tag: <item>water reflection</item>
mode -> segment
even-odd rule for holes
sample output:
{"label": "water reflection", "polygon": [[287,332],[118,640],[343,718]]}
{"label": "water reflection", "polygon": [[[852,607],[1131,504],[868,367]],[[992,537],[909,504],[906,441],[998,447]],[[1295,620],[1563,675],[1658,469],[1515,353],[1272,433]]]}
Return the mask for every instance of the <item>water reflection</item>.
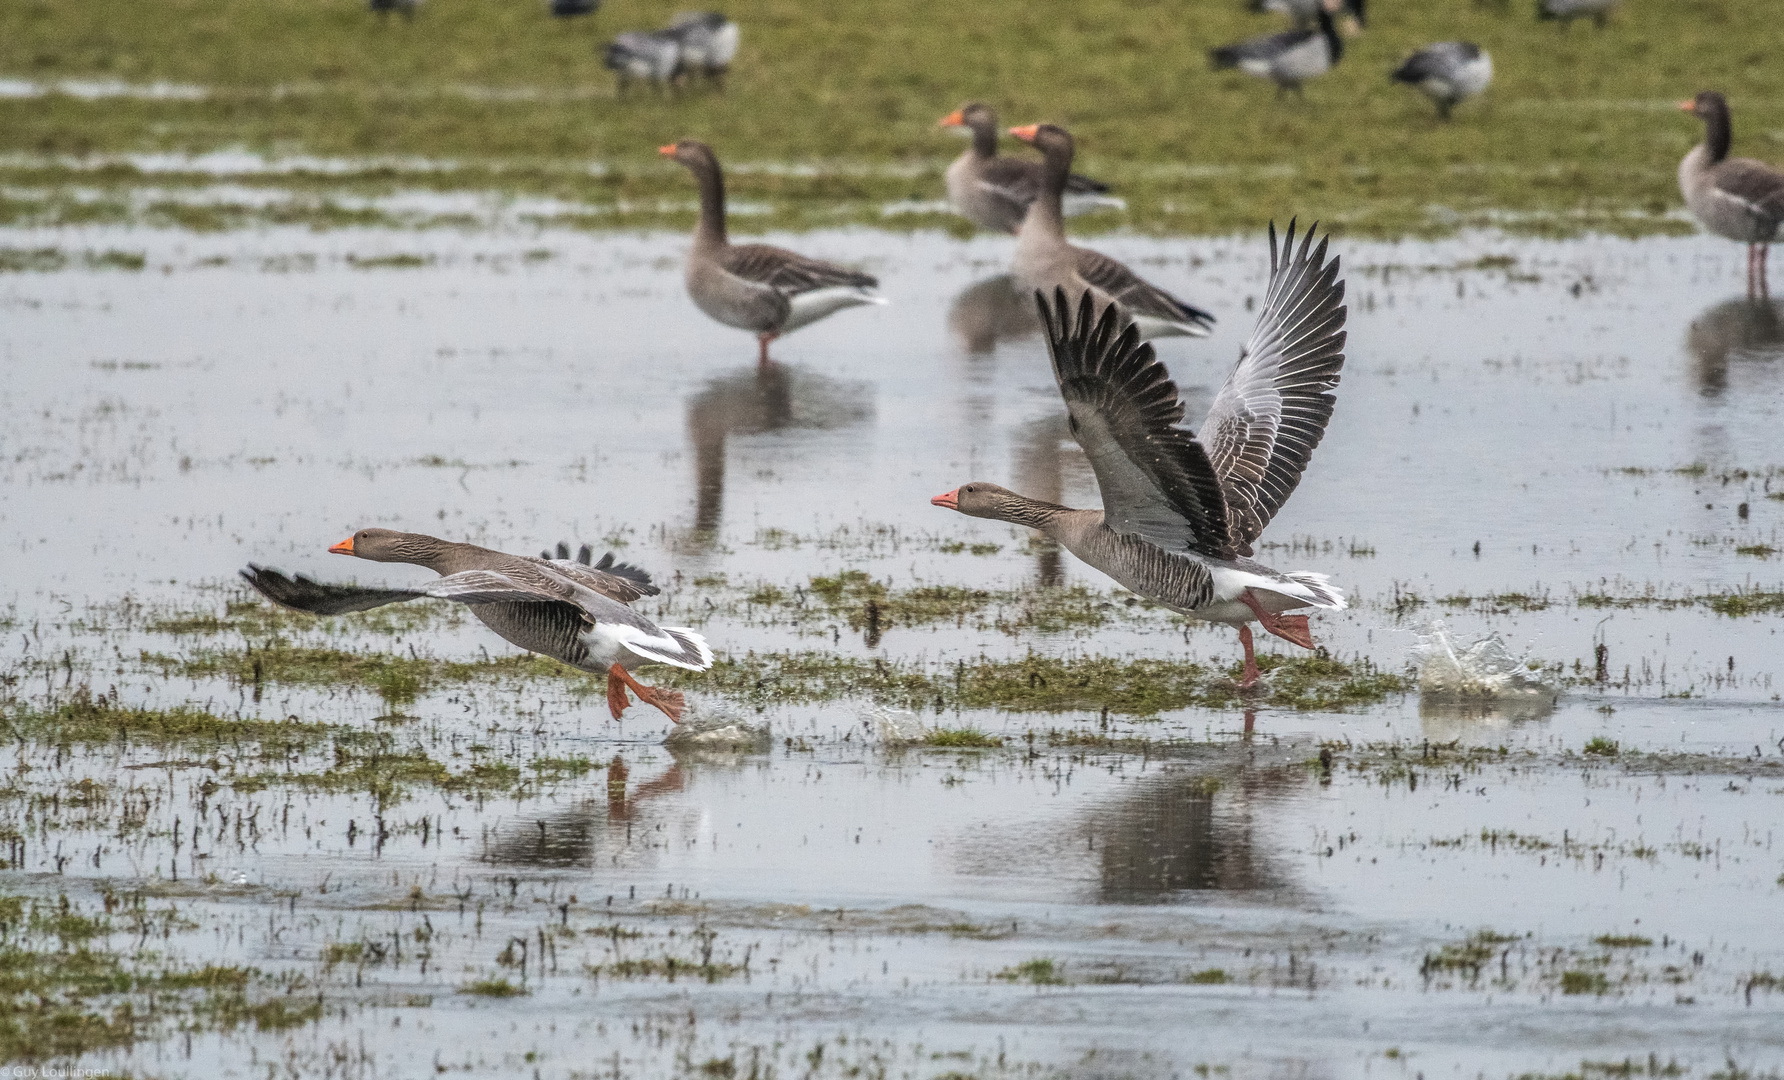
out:
{"label": "water reflection", "polygon": [[629,767],[617,756],[606,770],[605,801],[595,798],[581,800],[572,808],[551,813],[528,814],[521,820],[508,825],[485,847],[484,861],[503,866],[554,869],[595,866],[598,854],[605,851],[617,862],[620,852],[634,853],[633,826],[642,824],[642,810],[652,801],[684,790],[686,777],[680,761],[632,786]]}
{"label": "water reflection", "polygon": [[810,372],[771,361],[761,365],[751,365],[713,379],[687,402],[687,425],[694,452],[696,474],[693,534],[710,541],[722,523],[728,440],[733,435],[749,436],[792,430],[824,430],[858,424],[872,417],[871,389],[865,384],[838,382]]}
{"label": "water reflection", "polygon": [[1460,742],[1464,745],[1483,745],[1501,741],[1509,729],[1529,722],[1545,720],[1555,712],[1555,697],[1531,696],[1477,702],[1433,701],[1421,699],[1419,706],[1421,735],[1432,742]]}
{"label": "water reflection", "polygon": [[[1024,425],[1016,441],[1015,490],[1036,499],[1057,504],[1064,503],[1065,443],[1070,437],[1066,416],[1060,413],[1031,421]],[[1038,535],[1029,543],[1037,558],[1037,582],[1042,587],[1058,587],[1064,580],[1061,550],[1057,544]],[[1073,444],[1071,453],[1080,453]]]}
{"label": "water reflection", "polygon": [[1299,785],[1303,779],[1281,769],[1246,769],[1235,776],[1217,777],[1201,770],[1182,769],[1139,784],[1135,791],[1111,805],[1100,806],[1088,824],[1092,843],[1100,855],[1098,900],[1110,903],[1145,903],[1169,899],[1169,894],[1186,891],[1253,891],[1283,888],[1287,878],[1259,847],[1255,817],[1261,799]]}
{"label": "water reflection", "polygon": [[1039,336],[1041,327],[1032,297],[1025,297],[1019,293],[1009,275],[1001,275],[971,284],[955,297],[948,314],[948,328],[969,355],[984,355],[994,351],[999,342],[1019,340]]}
{"label": "water reflection", "polygon": [[1784,300],[1742,297],[1713,305],[1693,320],[1687,333],[1686,344],[1694,362],[1694,374],[1700,393],[1709,396],[1720,395],[1726,388],[1730,361],[1777,360],[1784,357]]}

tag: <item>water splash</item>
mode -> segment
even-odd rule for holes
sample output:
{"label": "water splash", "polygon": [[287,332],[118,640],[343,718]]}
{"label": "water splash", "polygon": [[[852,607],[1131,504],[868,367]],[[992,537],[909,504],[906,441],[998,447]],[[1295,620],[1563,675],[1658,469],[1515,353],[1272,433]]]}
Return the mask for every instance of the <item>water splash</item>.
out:
{"label": "water splash", "polygon": [[1418,666],[1421,700],[1462,703],[1497,703],[1516,702],[1547,705],[1554,703],[1560,692],[1560,687],[1534,658],[1514,655],[1496,632],[1462,646],[1441,620],[1430,623],[1421,631],[1411,653]]}

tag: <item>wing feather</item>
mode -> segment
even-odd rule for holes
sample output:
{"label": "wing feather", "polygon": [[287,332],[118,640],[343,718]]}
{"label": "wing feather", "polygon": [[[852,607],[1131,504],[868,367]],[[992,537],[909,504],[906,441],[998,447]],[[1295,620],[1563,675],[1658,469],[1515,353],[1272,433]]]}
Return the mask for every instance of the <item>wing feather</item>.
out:
{"label": "wing feather", "polygon": [[1215,323],[1214,316],[1181,300],[1144,280],[1119,261],[1089,249],[1075,248],[1075,267],[1084,281],[1108,296],[1124,308],[1129,316],[1144,316],[1209,328]]}
{"label": "wing feather", "polygon": [[859,288],[875,288],[879,282],[873,276],[832,263],[806,257],[771,245],[751,244],[728,247],[720,259],[723,269],[749,282],[767,286],[789,296],[824,288],[843,286]]}
{"label": "wing feather", "polygon": [[1338,257],[1327,258],[1327,237],[1314,246],[1315,230],[1309,228],[1297,251],[1293,221],[1279,253],[1275,229],[1271,227],[1271,278],[1259,320],[1236,365],[1212,403],[1201,432],[1225,497],[1232,540],[1240,554],[1250,555],[1252,543],[1293,492],[1332,415],[1344,356],[1346,310]]}
{"label": "wing feather", "polygon": [[1106,305],[1094,326],[1091,317],[1096,304],[1088,292],[1080,300],[1074,316],[1062,289],[1051,304],[1037,293],[1056,378],[1069,412],[1070,429],[1090,460],[1104,503],[1105,523],[1116,532],[1139,537],[1169,551],[1193,551],[1216,557],[1231,557],[1223,492],[1208,457],[1192,431],[1178,426],[1184,411],[1175,386],[1149,344],[1140,343],[1137,330]]}

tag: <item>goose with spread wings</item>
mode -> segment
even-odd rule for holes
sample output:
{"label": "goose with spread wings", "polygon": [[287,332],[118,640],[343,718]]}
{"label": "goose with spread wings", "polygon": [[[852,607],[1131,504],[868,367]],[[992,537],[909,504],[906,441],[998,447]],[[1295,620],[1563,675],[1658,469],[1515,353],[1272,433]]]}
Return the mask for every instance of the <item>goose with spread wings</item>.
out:
{"label": "goose with spread wings", "polygon": [[695,671],[708,669],[714,658],[702,635],[686,628],[657,626],[628,607],[631,602],[660,592],[643,569],[614,562],[611,553],[591,565],[587,546],[574,561],[560,544],[558,558],[521,556],[419,534],[368,527],[327,550],[379,562],[399,562],[427,567],[442,575],[439,579],[413,587],[384,588],[328,584],[251,564],[241,575],[260,593],[282,606],[317,615],[338,615],[427,597],[468,604],[476,617],[508,642],[589,672],[606,672],[608,704],[615,720],[630,706],[627,688],[678,724],[685,704],[683,693],[645,686],[632,677],[631,669],[652,662]]}
{"label": "goose with spread wings", "polygon": [[1304,648],[1314,647],[1306,615],[1283,614],[1298,608],[1344,609],[1345,597],[1323,574],[1303,571],[1280,572],[1251,559],[1254,542],[1295,489],[1329,421],[1344,359],[1346,313],[1337,257],[1327,260],[1327,243],[1310,229],[1297,248],[1293,222],[1281,247],[1271,226],[1271,277],[1260,318],[1236,366],[1216,396],[1199,435],[1180,425],[1185,409],[1165,368],[1132,326],[1084,294],[1074,310],[1063,291],[1038,297],[1058,386],[1068,408],[1070,430],[1087,455],[1102,494],[1103,510],[1073,509],[1027,498],[992,483],[973,482],[931,500],[936,506],[1034,528],[1130,590],[1192,618],[1236,626],[1244,652],[1242,688],[1259,681],[1250,623]]}
{"label": "goose with spread wings", "polygon": [[887,302],[875,292],[878,280],[868,274],[765,244],[732,245],[728,240],[725,217],[725,191],[721,166],[711,146],[693,139],[659,147],[659,154],[673,158],[693,172],[700,190],[699,216],[685,271],[686,288],[702,312],[722,324],[756,333],[759,344],[759,364],[769,364],[768,345],[780,336],[850,307]]}

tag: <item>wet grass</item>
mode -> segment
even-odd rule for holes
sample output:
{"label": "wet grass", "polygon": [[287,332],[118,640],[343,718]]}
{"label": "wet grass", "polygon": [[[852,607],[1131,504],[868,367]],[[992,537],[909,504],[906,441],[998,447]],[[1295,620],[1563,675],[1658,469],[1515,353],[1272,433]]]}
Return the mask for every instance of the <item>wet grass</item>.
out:
{"label": "wet grass", "polygon": [[197,747],[257,745],[265,756],[279,756],[316,746],[337,730],[331,726],[288,719],[270,721],[252,718],[228,718],[188,705],[158,708],[129,705],[120,701],[115,692],[95,696],[87,686],[80,686],[58,703],[40,706],[16,702],[0,708],[0,720],[10,738],[38,740],[54,745],[140,743]]}
{"label": "wet grass", "polygon": [[[1311,83],[1305,100],[1278,99],[1266,82],[1207,68],[1208,47],[1275,29],[1279,23],[1224,4],[1185,14],[1174,5],[1093,0],[992,8],[876,0],[820,11],[790,0],[740,0],[726,11],[743,26],[743,46],[726,93],[614,99],[594,46],[617,30],[663,23],[676,5],[652,0],[569,24],[548,19],[541,6],[432,0],[413,22],[380,23],[360,6],[307,0],[267,6],[245,0],[174,0],[169,5],[15,3],[0,9],[0,75],[45,81],[92,78],[205,87],[203,100],[49,97],[0,101],[0,151],[50,156],[231,147],[325,155],[451,158],[457,169],[422,171],[371,161],[350,179],[322,171],[275,177],[283,185],[375,192],[401,186],[514,190],[589,204],[593,226],[687,220],[655,204],[689,192],[685,175],[655,159],[653,147],[683,134],[709,138],[733,159],[831,163],[814,175],[768,170],[734,176],[737,197],[776,205],[762,225],[818,223],[798,208],[844,202],[865,220],[889,200],[937,198],[940,170],[959,144],[933,130],[936,118],[970,96],[998,102],[1008,124],[1046,118],[1070,123],[1083,142],[1085,170],[1117,183],[1140,226],[1169,231],[1228,231],[1299,211],[1356,232],[1430,232],[1491,220],[1539,230],[1677,230],[1675,164],[1701,131],[1663,107],[1707,85],[1729,90],[1736,110],[1736,151],[1765,158],[1784,76],[1757,51],[1725,48],[1727,40],[1761,40],[1772,30],[1764,7],[1699,0],[1683,18],[1664,5],[1625,5],[1603,32],[1536,22],[1525,4],[1383,8],[1333,72]],[[1414,46],[1454,38],[1478,41],[1497,56],[1495,87],[1442,125],[1421,97],[1386,80],[1387,70]],[[364,223],[377,212],[315,198],[305,224]],[[120,190],[145,182],[128,163],[81,171],[80,184]],[[152,212],[181,227],[217,227],[220,214],[165,199]],[[24,165],[42,185],[74,183],[52,160]],[[88,200],[64,199],[56,221],[105,212]]]}
{"label": "wet grass", "polygon": [[1038,986],[1049,985],[1063,985],[1066,981],[1061,967],[1051,958],[1036,958],[1003,969],[995,973],[993,978],[1009,982],[1020,982]]}

